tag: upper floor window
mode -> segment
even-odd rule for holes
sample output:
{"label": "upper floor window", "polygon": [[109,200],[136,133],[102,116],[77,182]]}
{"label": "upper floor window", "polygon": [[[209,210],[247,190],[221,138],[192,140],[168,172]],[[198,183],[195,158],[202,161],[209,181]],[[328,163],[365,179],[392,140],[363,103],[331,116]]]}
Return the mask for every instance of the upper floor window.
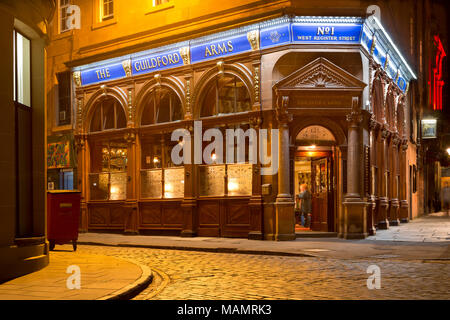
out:
{"label": "upper floor window", "polygon": [[57,73],[58,89],[57,91],[58,95],[58,108],[57,106],[58,114],[57,113],[58,120],[58,124],[59,126],[63,125],[67,125],[71,123],[71,74],[70,70],[65,72]]}
{"label": "upper floor window", "polygon": [[95,107],[94,113],[91,120],[90,127],[90,132],[96,132],[106,130],[124,128],[126,127],[126,118],[124,110],[116,99],[111,97],[107,97],[99,101]]}
{"label": "upper floor window", "polygon": [[70,5],[70,0],[59,0],[59,6],[60,26],[60,32],[64,32],[69,30],[68,21],[69,17],[68,10],[67,10]]}
{"label": "upper floor window", "polygon": [[114,1],[112,0],[100,0],[100,20],[102,21],[110,19],[114,17]]}
{"label": "upper floor window", "polygon": [[249,111],[251,110],[251,101],[249,93],[244,83],[236,76],[225,76],[223,77],[217,77],[212,81],[206,90],[206,94],[202,104],[201,117],[205,117],[217,115]]}
{"label": "upper floor window", "polygon": [[176,94],[170,89],[162,86],[151,91],[148,97],[147,103],[144,108],[141,119],[141,125],[148,125],[157,123],[161,123],[179,120],[182,120],[183,117],[181,104],[180,100]]}
{"label": "upper floor window", "polygon": [[30,108],[31,104],[31,44],[30,40],[14,29],[13,35],[14,47],[14,74],[13,72],[14,91],[13,95],[15,101]]}
{"label": "upper floor window", "polygon": [[155,7],[162,4],[168,3],[171,1],[169,0],[153,0],[153,6]]}

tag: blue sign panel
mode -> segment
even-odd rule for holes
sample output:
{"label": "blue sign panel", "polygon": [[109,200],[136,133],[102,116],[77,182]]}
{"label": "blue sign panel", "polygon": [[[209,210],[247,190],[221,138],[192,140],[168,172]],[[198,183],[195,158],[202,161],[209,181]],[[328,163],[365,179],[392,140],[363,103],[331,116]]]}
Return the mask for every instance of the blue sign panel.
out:
{"label": "blue sign panel", "polygon": [[245,52],[251,50],[251,46],[247,38],[247,34],[231,38],[223,39],[192,47],[191,48],[191,63],[194,63],[206,60],[214,59],[219,57],[233,55],[239,53]]}
{"label": "blue sign panel", "polygon": [[143,74],[159,70],[175,67],[181,66],[184,64],[181,56],[179,50],[173,50],[171,51],[154,55],[132,59],[131,66],[132,64],[132,74],[135,75]]}
{"label": "blue sign panel", "polygon": [[290,25],[283,25],[285,26],[281,26],[274,28],[268,29],[264,29],[260,31],[260,47],[262,48],[280,45],[283,44],[288,43],[291,41],[290,32]]}
{"label": "blue sign panel", "polygon": [[296,43],[311,43],[315,44],[320,43],[334,43],[357,44],[360,42],[362,28],[362,24],[336,24],[300,23],[292,24],[293,41]]}
{"label": "blue sign panel", "polygon": [[113,64],[100,67],[96,68],[87,70],[81,72],[81,79],[82,85],[87,85],[104,81],[108,81],[120,78],[127,76],[126,75],[125,71],[121,63],[117,63]]}
{"label": "blue sign panel", "polygon": [[362,33],[361,40],[361,44],[363,44],[370,53],[370,51],[372,46],[373,40],[372,36],[371,36],[367,33],[363,31]]}

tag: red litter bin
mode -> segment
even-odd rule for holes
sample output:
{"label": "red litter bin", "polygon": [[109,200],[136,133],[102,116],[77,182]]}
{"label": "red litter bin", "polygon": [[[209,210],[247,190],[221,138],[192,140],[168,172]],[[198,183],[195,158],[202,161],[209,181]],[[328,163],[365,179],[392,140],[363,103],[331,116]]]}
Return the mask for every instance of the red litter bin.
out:
{"label": "red litter bin", "polygon": [[53,190],[47,192],[47,227],[48,239],[50,246],[50,250],[53,250],[56,244],[60,245],[72,242],[74,251],[77,249],[78,230],[79,226],[80,206],[81,194],[78,190]]}

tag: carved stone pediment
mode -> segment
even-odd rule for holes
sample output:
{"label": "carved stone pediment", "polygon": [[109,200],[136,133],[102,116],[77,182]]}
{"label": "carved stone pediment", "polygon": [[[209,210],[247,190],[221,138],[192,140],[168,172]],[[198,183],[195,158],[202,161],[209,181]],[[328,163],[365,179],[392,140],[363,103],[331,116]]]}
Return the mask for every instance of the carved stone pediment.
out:
{"label": "carved stone pediment", "polygon": [[327,90],[358,91],[362,91],[366,85],[366,84],[348,72],[322,57],[320,57],[289,75],[285,78],[277,82],[274,86],[274,90],[281,92],[302,90],[300,91],[309,90],[313,91],[318,90]]}

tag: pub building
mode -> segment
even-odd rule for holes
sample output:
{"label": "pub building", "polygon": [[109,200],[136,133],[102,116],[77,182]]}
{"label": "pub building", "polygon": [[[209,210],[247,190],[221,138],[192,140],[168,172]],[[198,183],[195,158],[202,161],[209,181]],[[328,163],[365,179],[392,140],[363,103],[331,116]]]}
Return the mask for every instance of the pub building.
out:
{"label": "pub building", "polygon": [[[408,157],[416,157],[409,140],[408,126],[411,97],[408,88],[415,75],[376,17],[324,17],[284,16],[230,30],[86,65],[73,67],[76,118],[75,135],[78,187],[83,194],[80,230],[187,236],[230,237],[272,240],[293,240],[296,236],[294,207],[300,184],[306,184],[312,195],[312,210],[310,230],[336,233],[338,237],[349,239],[364,238],[379,229],[408,221],[409,213],[407,173]],[[202,133],[211,128],[219,128],[223,134],[224,146],[227,129],[278,129],[277,148],[271,156],[278,158],[278,171],[272,175],[261,175],[261,169],[270,164],[250,161],[248,144],[245,151],[245,162],[225,161],[226,154],[217,158],[218,150],[209,149],[210,161],[195,163],[194,158],[199,151],[191,143],[190,162],[173,164],[172,149],[178,142],[171,139],[172,131],[186,128],[194,140],[194,121],[201,121]],[[201,154],[211,142],[204,140]],[[273,142],[268,133],[268,151]]]}

